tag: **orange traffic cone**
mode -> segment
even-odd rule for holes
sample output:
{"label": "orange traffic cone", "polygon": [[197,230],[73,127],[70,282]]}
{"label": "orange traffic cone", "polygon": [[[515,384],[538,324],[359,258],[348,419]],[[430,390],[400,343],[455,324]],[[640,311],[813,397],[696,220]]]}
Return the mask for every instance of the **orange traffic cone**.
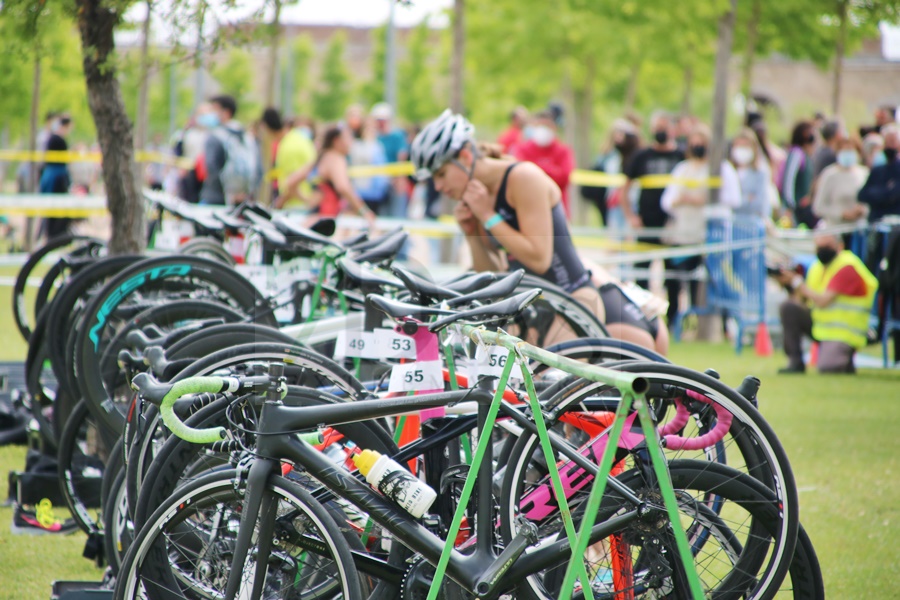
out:
{"label": "orange traffic cone", "polygon": [[773,355],[773,348],[771,338],[767,326],[765,322],[760,322],[758,325],[755,342],[755,351],[757,356],[766,357]]}
{"label": "orange traffic cone", "polygon": [[808,365],[807,365],[810,369],[817,365],[819,349],[819,342],[812,342],[810,349]]}

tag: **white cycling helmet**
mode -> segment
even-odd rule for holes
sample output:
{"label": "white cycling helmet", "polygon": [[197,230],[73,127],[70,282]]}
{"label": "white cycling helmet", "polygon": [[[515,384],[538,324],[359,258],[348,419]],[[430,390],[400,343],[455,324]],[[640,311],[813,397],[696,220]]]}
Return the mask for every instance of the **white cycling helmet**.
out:
{"label": "white cycling helmet", "polygon": [[453,159],[460,150],[468,143],[474,144],[474,126],[461,115],[455,114],[448,108],[436,119],[424,127],[412,142],[410,150],[410,157],[415,170],[415,178],[420,181],[428,179],[447,161]]}

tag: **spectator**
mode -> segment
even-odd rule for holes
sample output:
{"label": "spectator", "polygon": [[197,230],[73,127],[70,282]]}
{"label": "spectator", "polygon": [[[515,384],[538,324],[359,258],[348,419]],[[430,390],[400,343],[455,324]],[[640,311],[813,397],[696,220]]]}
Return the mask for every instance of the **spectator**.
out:
{"label": "spectator", "polygon": [[884,141],[881,135],[875,132],[870,132],[864,136],[862,145],[863,159],[864,165],[869,169],[885,164],[886,162],[883,152],[884,145]]}
{"label": "spectator", "polygon": [[875,129],[884,136],[884,132],[883,130],[885,126],[895,124],[897,115],[897,107],[889,105],[882,105],[875,110]]}
{"label": "spectator", "polygon": [[176,156],[181,156],[190,167],[183,168],[179,182],[179,196],[186,201],[193,203],[198,203],[200,199],[200,192],[205,177],[206,169],[204,157],[204,150],[209,132],[212,127],[208,127],[202,123],[212,124],[212,106],[205,102],[198,105],[186,127],[175,144],[174,152]]}
{"label": "spectator", "polygon": [[825,168],[819,177],[813,203],[813,211],[816,216],[824,221],[827,226],[835,226],[854,222],[868,214],[868,206],[857,201],[858,194],[866,180],[868,170],[860,164],[858,143],[851,139],[842,136],[835,145],[837,162]]}
{"label": "spectator", "polygon": [[[33,192],[35,183],[40,187],[40,178],[43,167],[43,161],[35,160],[34,162],[24,161],[20,162],[16,172],[18,192],[21,193]],[[49,110],[46,114],[43,128],[37,132],[35,142],[35,152],[46,152],[49,139],[57,125],[59,117],[59,113]],[[32,180],[33,168],[37,170],[36,180]]]}
{"label": "spectator", "polygon": [[[40,180],[40,194],[68,194],[71,182],[67,162],[59,162],[49,161],[44,164]],[[68,145],[66,139],[72,129],[72,120],[68,115],[64,114],[59,116],[51,134],[47,140],[46,151],[51,152],[57,151],[64,152],[68,150]],[[73,220],[68,218],[49,217],[44,220],[42,229],[48,240],[67,232]]]}
{"label": "spectator", "polygon": [[[664,187],[646,186],[641,185],[641,178],[650,175],[669,175],[678,163],[684,159],[684,155],[676,149],[671,120],[666,113],[658,112],[651,117],[650,126],[654,141],[651,146],[637,152],[629,165],[625,166],[626,183],[621,195],[622,199],[629,198],[632,189],[636,184],[641,186],[636,214],[628,201],[620,203],[626,218],[632,228],[662,228],[666,223],[668,216],[660,205]],[[657,233],[639,238],[650,243],[661,243]],[[649,269],[650,262],[635,263],[636,269]],[[637,283],[639,287],[648,288],[647,279],[639,279]]]}
{"label": "spectator", "polygon": [[316,159],[316,151],[311,139],[300,129],[290,126],[282,120],[277,110],[270,108],[263,113],[262,124],[269,129],[277,146],[274,165],[277,173],[278,194],[274,199],[273,206],[277,209],[301,206],[305,207],[311,205],[313,193],[307,177]]}
{"label": "spectator", "polygon": [[212,205],[232,205],[253,199],[262,179],[262,163],[256,142],[252,137],[235,118],[238,108],[234,97],[223,95],[210,99],[211,111],[205,114],[203,124],[210,129],[204,149],[206,170],[206,177],[200,193],[200,203]]}
{"label": "spectator", "polygon": [[553,112],[549,109],[537,114],[532,124],[533,128],[531,138],[514,148],[515,152],[515,158],[520,161],[528,161],[537,165],[552,179],[561,190],[563,207],[567,220],[571,218],[568,193],[570,175],[575,166],[574,152],[570,148],[558,139],[557,132],[560,117],[555,117]]}
{"label": "spectator", "polygon": [[[393,108],[388,103],[378,103],[372,107],[370,115],[374,120],[379,141],[382,145],[387,163],[394,163],[406,160],[409,152],[406,134],[402,129],[393,127],[392,123],[393,115]],[[395,217],[406,217],[407,201],[407,182],[405,177],[393,177],[391,183],[390,206],[387,213]]]}
{"label": "spectator", "polygon": [[511,155],[515,155],[515,148],[524,141],[524,130],[527,123],[529,115],[527,109],[521,106],[517,106],[510,114],[509,119],[510,123],[508,127],[498,138],[498,144],[501,145],[503,153]]}
{"label": "spectator", "polygon": [[771,218],[772,206],[770,192],[771,185],[767,162],[761,152],[756,135],[751,129],[744,129],[735,136],[730,153],[730,159],[737,173],[740,184],[741,196],[741,201],[734,211],[736,215],[747,216],[765,220]]}
{"label": "spectator", "polygon": [[151,144],[147,147],[147,151],[152,154],[151,159],[146,163],[145,172],[145,183],[151,190],[158,191],[162,190],[166,172],[166,165],[162,159],[168,155],[166,146],[162,141],[162,134],[157,133],[153,135]]}
{"label": "spectator", "polygon": [[321,217],[335,217],[345,211],[347,203],[354,213],[364,216],[370,224],[374,223],[375,215],[365,204],[355,191],[349,177],[347,157],[350,152],[353,141],[352,133],[346,125],[338,125],[327,128],[323,135],[322,146],[315,165],[319,178],[320,201],[316,211]]}
{"label": "spectator", "polygon": [[[671,174],[676,181],[665,188],[660,201],[661,208],[669,215],[664,242],[675,246],[701,244],[706,241],[706,221],[708,217],[730,217],[731,210],[741,205],[741,192],[737,174],[729,161],[723,161],[721,168],[721,186],[716,204],[710,204],[708,182],[710,176],[708,151],[711,135],[709,128],[700,123],[689,135],[687,159],[677,164]],[[682,285],[681,278],[667,278],[665,282],[669,304],[667,315],[669,324],[674,323],[679,307],[678,301]],[[703,262],[699,255],[666,259],[666,270],[687,273],[694,271]],[[696,304],[698,281],[690,280],[691,303]]]}
{"label": "spectator", "polygon": [[846,137],[846,135],[837,121],[828,121],[820,130],[822,138],[822,144],[816,149],[812,159],[813,163],[813,177],[818,178],[821,173],[826,167],[835,163],[838,141]]}
{"label": "spectator", "polygon": [[[621,174],[634,155],[639,149],[640,142],[636,128],[630,121],[623,119],[617,119],[613,124],[608,142],[600,155],[595,161],[592,170],[612,175]],[[598,186],[583,186],[581,189],[583,197],[594,204],[600,213],[604,226],[618,230],[624,229],[625,223],[624,213],[620,205],[622,201],[621,187]],[[632,196],[636,196],[637,189],[632,189]],[[625,201],[632,202],[630,198]]]}
{"label": "spectator", "polygon": [[886,216],[900,214],[900,162],[897,158],[900,147],[900,132],[894,124],[883,127],[884,135],[884,148],[883,153],[887,162],[883,165],[874,167],[868,177],[858,196],[859,201],[870,206],[869,222],[875,222]]}
{"label": "spectator", "polygon": [[779,189],[783,203],[788,210],[793,212],[794,224],[798,225],[804,225],[809,228],[814,228],[816,219],[812,212],[810,194],[812,183],[812,165],[811,154],[815,146],[815,137],[812,123],[805,121],[801,121],[795,125],[792,133],[790,149],[781,174]]}
{"label": "spectator", "polygon": [[[349,156],[350,165],[367,165],[376,166],[383,165],[387,162],[383,146],[378,140],[373,119],[366,119],[360,129],[360,137],[353,141]],[[391,179],[383,174],[367,177],[358,177],[352,180],[356,191],[371,211],[378,215],[386,211],[389,207],[391,191]]]}
{"label": "spectator", "polygon": [[361,137],[363,124],[365,117],[365,111],[361,105],[357,104],[353,104],[346,109],[344,118],[347,126],[354,139],[358,139]]}
{"label": "spectator", "polygon": [[784,333],[784,349],[789,362],[779,373],[805,373],[801,345],[802,338],[806,336],[819,343],[817,367],[821,373],[855,373],[853,359],[856,350],[867,345],[868,322],[874,297],[878,286],[877,279],[853,253],[845,250],[840,236],[821,233],[815,239],[817,260],[812,264],[805,278],[792,271],[782,271],[777,279],[792,290],[792,296],[780,306],[780,315]]}
{"label": "spectator", "polygon": [[688,138],[690,134],[694,129],[698,123],[698,120],[694,117],[690,115],[682,115],[677,120],[675,129],[676,135],[676,148],[683,153],[687,153],[688,145]]}

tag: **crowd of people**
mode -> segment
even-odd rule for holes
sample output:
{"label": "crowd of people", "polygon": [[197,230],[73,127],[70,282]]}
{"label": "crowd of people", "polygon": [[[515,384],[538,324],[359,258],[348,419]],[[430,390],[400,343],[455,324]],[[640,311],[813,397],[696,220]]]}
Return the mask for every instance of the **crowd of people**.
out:
{"label": "crowd of people", "polygon": [[[153,149],[180,156],[180,169],[152,163],[145,168],[145,185],[205,205],[232,205],[242,201],[266,199],[274,208],[303,209],[321,216],[358,215],[372,222],[377,216],[437,218],[453,184],[441,184],[448,164],[461,167],[469,187],[481,180],[479,191],[454,190],[461,199],[465,193],[469,200],[456,205],[454,213],[468,239],[475,265],[498,265],[497,250],[531,237],[531,228],[556,239],[572,219],[571,178],[576,166],[575,153],[563,140],[564,110],[556,102],[533,114],[521,106],[511,111],[508,126],[494,142],[460,146],[458,153],[420,179],[377,167],[409,160],[411,146],[421,141],[422,129],[396,127],[391,105],[349,106],[340,122],[321,126],[306,118],[287,118],[271,107],[257,119],[244,119],[233,96],[218,95],[199,105],[186,126],[168,148],[156,137]],[[749,111],[742,127],[729,141],[716,186],[709,186],[711,129],[694,116],[655,112],[649,117],[646,142],[642,120],[632,115],[611,121],[608,138],[591,169],[623,177],[623,185],[581,186],[580,195],[597,209],[604,225],[611,230],[634,230],[639,241],[673,247],[694,247],[704,242],[707,218],[735,216],[758,219],[793,227],[836,226],[900,214],[900,136],[894,107],[879,107],[873,124],[852,133],[839,121],[819,115],[795,124],[785,148],[770,141],[764,115]],[[528,258],[537,250],[525,243],[503,263],[517,264],[579,294],[581,269],[561,249]],[[700,254],[666,259],[667,323],[676,322],[682,286],[687,282],[692,303],[697,295],[697,279],[690,276],[704,262]],[[65,193],[71,190],[73,164],[49,162],[40,166],[41,193]],[[42,150],[66,150],[71,119],[65,114],[51,114],[39,143]],[[516,206],[516,189],[522,185],[541,186],[551,181],[550,206],[523,214]],[[497,216],[518,234],[486,227]],[[48,234],[59,233],[67,223],[47,220]],[[788,272],[781,283],[793,291],[801,289]],[[874,271],[873,261],[884,248],[874,248],[865,262]],[[656,343],[660,326],[642,328]],[[377,168],[350,178],[350,167]],[[609,282],[605,279],[586,285],[593,291]],[[637,263],[636,273],[645,273],[650,263]],[[648,289],[647,278],[637,275],[637,285]],[[837,252],[842,256],[849,238],[845,235]],[[798,371],[795,350],[788,369]],[[584,303],[603,305],[593,294]],[[490,214],[484,223],[475,210]],[[480,225],[487,236],[473,235]],[[607,286],[607,302],[616,305]]]}

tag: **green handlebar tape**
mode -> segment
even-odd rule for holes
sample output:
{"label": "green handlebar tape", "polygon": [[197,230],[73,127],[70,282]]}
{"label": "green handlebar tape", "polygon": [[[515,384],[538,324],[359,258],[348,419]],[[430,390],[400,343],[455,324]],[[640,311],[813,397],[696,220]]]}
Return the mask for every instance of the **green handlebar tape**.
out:
{"label": "green handlebar tape", "polygon": [[194,429],[184,424],[174,412],[173,406],[178,399],[185,395],[205,393],[217,393],[228,390],[237,390],[238,383],[236,379],[219,377],[194,377],[177,382],[163,399],[160,408],[160,415],[165,425],[178,437],[186,441],[197,444],[207,444],[220,441],[226,437],[226,429],[222,427],[203,429]]}

